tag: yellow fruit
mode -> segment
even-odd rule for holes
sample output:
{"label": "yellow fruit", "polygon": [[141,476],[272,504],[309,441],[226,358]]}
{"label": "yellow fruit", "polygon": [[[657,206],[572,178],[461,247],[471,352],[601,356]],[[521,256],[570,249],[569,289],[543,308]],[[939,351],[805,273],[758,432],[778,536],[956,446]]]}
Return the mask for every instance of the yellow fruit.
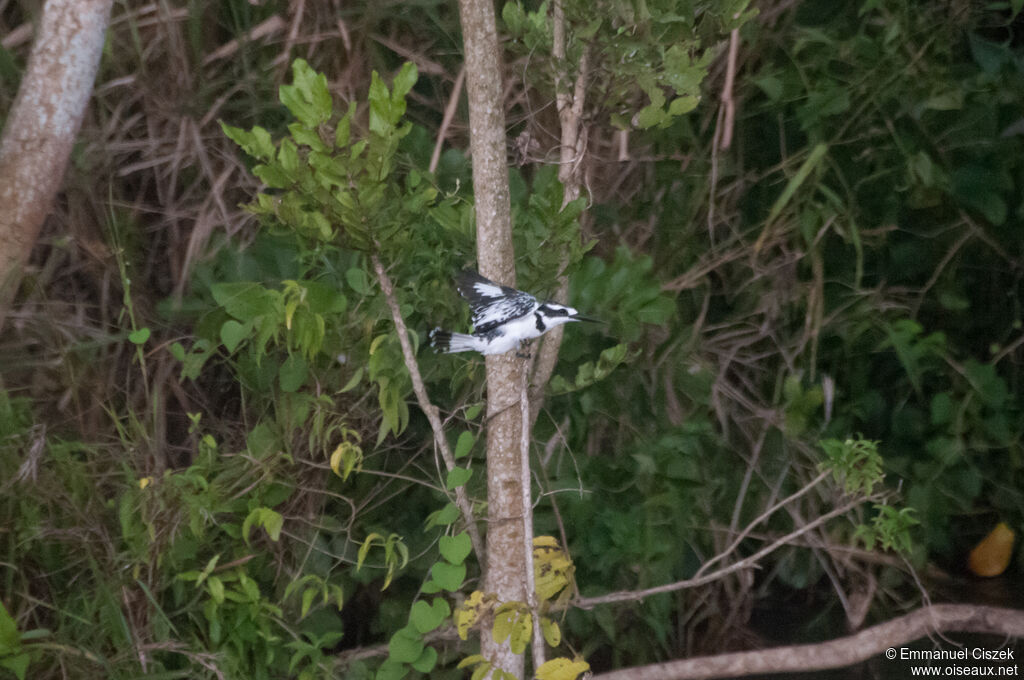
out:
{"label": "yellow fruit", "polygon": [[974,547],[969,556],[968,565],[970,571],[976,575],[984,577],[992,577],[1000,575],[1007,567],[1010,561],[1015,537],[1015,532],[1005,524],[1001,522],[982,540]]}

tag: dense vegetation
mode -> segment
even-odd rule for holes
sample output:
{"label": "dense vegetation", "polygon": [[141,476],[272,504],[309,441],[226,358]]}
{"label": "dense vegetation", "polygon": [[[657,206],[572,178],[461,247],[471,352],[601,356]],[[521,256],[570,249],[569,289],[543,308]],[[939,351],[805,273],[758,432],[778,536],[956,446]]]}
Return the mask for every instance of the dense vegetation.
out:
{"label": "dense vegetation", "polygon": [[[739,569],[705,584],[645,598],[554,612],[563,646],[598,670],[759,645],[776,632],[757,627],[762,611],[792,610],[790,639],[824,639],[916,604],[936,582],[961,577],[967,551],[997,523],[1024,526],[1022,378],[1024,239],[1024,42],[1020,3],[806,0],[746,3],[608,3],[604,23],[585,4],[568,3],[569,61],[590,58],[582,198],[563,206],[553,94],[561,63],[550,55],[549,7],[511,4],[503,10],[512,193],[520,288],[552,292],[564,264],[574,306],[608,322],[604,328],[570,328],[533,434],[537,535],[555,536],[572,559],[560,603],[680,581],[738,562],[771,545],[756,571]],[[60,199],[0,338],[0,664],[19,677],[302,678],[396,676],[464,677],[456,665],[475,651],[453,635],[418,638],[474,588],[480,567],[457,540],[454,487],[483,504],[483,363],[470,355],[436,356],[423,347],[427,328],[469,326],[451,277],[475,259],[465,110],[440,130],[461,62],[458,18],[452,3],[311,3],[292,16],[288,2],[234,2],[118,6],[94,99]],[[418,362],[463,472],[447,474],[436,459],[429,425],[416,403],[372,257],[383,260],[419,349]],[[7,111],[29,48],[25,42],[0,49],[0,98]],[[315,172],[338,177],[354,203],[330,204],[307,179]],[[20,6],[0,6],[0,35],[31,19]],[[735,82],[727,89],[729,33],[738,30]],[[446,149],[429,169],[439,133]],[[1018,547],[1012,577],[1024,569]]]}

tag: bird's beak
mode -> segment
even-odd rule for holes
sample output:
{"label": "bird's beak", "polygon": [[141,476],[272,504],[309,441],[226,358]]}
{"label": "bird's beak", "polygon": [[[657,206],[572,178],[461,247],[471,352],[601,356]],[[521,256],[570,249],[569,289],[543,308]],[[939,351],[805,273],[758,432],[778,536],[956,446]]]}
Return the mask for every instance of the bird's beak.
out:
{"label": "bird's beak", "polygon": [[575,315],[570,318],[574,321],[578,321],[592,323],[604,323],[603,321],[596,319],[580,315]]}

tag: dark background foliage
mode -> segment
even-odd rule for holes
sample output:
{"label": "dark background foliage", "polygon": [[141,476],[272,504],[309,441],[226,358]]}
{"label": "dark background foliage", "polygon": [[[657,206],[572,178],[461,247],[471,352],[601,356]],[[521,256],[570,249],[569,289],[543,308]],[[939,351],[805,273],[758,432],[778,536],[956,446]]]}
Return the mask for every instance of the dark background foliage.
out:
{"label": "dark background foliage", "polygon": [[[553,291],[558,242],[578,245],[570,272],[572,304],[608,322],[604,330],[572,328],[534,433],[538,490],[537,533],[561,537],[571,552],[582,597],[688,579],[772,504],[809,484],[824,459],[819,440],[859,435],[880,442],[889,505],[914,508],[908,551],[870,550],[854,533],[880,511],[866,503],[765,558],[761,566],[695,589],[565,615],[565,640],[597,670],[785,640],[826,639],[933,597],[1011,604],[1024,569],[1019,546],[1006,575],[982,587],[965,572],[966,553],[1000,521],[1017,531],[1024,523],[1021,288],[1024,222],[1024,29],[1019,3],[805,0],[754,3],[759,13],[741,26],[732,147],[719,148],[727,37],[708,8],[691,6],[709,68],[696,109],[623,137],[605,103],[619,100],[613,73],[595,75],[582,201],[567,218],[551,162],[558,157],[549,81],[535,75],[528,35],[507,31],[507,102],[519,281],[528,290]],[[371,70],[389,83],[405,60],[419,66],[393,173],[410,192],[414,175],[438,191],[438,201],[407,224],[388,262],[411,328],[469,324],[450,278],[474,260],[466,112],[458,109],[435,173],[426,171],[461,62],[458,16],[452,3],[238,3],[117,4],[99,79],[67,180],[0,339],[0,598],[25,639],[32,677],[352,677],[373,672],[380,659],[343,656],[384,642],[405,623],[444,528],[432,514],[446,504],[425,419],[414,406],[386,308],[358,248],[311,242],[243,209],[260,190],[252,165],[217,125],[263,126],[278,140],[293,121],[277,98],[297,56],[327,75],[336,113],[357,102],[352,136],[366,136]],[[482,362],[419,352],[420,363],[457,448],[475,471],[466,489],[483,499],[481,430]],[[759,524],[734,559],[838,506],[839,486],[823,485]],[[14,30],[32,19],[30,7],[0,3],[0,111],[9,109],[29,48]],[[375,551],[357,571],[358,547],[373,534],[403,536],[408,565]],[[597,381],[584,366],[624,342],[625,362]],[[452,664],[466,652],[440,642],[445,668],[430,677],[461,677]],[[346,480],[330,468],[337,451],[362,457]],[[289,328],[284,319],[290,281],[306,290]]]}

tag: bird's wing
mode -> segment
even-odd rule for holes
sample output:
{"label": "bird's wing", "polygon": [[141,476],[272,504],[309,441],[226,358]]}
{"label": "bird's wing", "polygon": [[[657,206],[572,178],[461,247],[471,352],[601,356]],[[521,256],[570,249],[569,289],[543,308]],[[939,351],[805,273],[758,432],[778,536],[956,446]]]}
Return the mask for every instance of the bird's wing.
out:
{"label": "bird's wing", "polygon": [[458,292],[467,300],[472,312],[472,319],[475,333],[486,332],[510,320],[518,318],[531,312],[537,304],[535,297],[515,289],[497,284],[472,271],[463,271],[457,279]]}

